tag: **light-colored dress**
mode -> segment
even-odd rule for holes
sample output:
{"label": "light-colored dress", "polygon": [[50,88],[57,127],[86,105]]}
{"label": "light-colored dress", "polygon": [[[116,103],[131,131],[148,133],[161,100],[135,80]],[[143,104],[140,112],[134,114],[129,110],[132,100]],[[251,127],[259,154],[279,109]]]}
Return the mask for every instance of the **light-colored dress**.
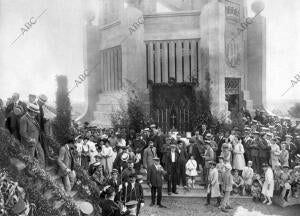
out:
{"label": "light-colored dress", "polygon": [[107,146],[103,145],[102,148],[101,152],[99,154],[101,157],[101,161],[100,161],[103,166],[104,166],[104,170],[108,172],[109,174],[112,170],[112,166],[114,161],[111,159],[113,159],[112,155],[113,157],[113,150],[111,146],[105,147]]}
{"label": "light-colored dress", "polygon": [[244,153],[244,148],[242,144],[240,143],[238,143],[233,146],[233,169],[242,170],[246,166],[245,162]]}
{"label": "light-colored dress", "polygon": [[88,140],[87,144],[89,147],[90,163],[91,164],[95,163],[96,162],[95,157],[97,154],[98,156],[98,152],[96,147],[96,143],[89,141]]}
{"label": "light-colored dress", "polygon": [[218,170],[215,168],[209,170],[208,181],[209,186],[208,188],[208,192],[207,190],[208,194],[210,192],[211,194],[212,199],[214,197],[219,197],[221,196],[220,191],[220,189],[218,179]]}
{"label": "light-colored dress", "polygon": [[190,158],[186,164],[186,175],[190,176],[192,177],[197,176],[197,169],[196,171],[197,167],[197,163],[196,160],[192,160]]}
{"label": "light-colored dress", "polygon": [[[274,185],[274,178],[272,169],[269,167],[268,167],[265,173],[265,180],[263,184],[262,193],[263,194],[268,197],[273,197]],[[270,185],[269,188],[268,190],[268,185]]]}
{"label": "light-colored dress", "polygon": [[245,185],[252,185],[253,177],[254,173],[252,168],[250,167],[244,167],[242,174],[242,175]]}
{"label": "light-colored dress", "polygon": [[270,162],[272,166],[272,169],[275,169],[275,166],[280,165],[279,159],[280,153],[280,147],[276,144],[272,144],[271,147],[271,153]]}

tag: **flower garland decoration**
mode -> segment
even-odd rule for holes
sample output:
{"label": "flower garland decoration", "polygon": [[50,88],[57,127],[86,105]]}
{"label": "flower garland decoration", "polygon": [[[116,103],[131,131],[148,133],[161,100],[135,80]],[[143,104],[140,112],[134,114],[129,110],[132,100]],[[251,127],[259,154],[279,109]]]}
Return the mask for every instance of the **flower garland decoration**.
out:
{"label": "flower garland decoration", "polygon": [[[0,160],[0,162],[5,161],[9,161],[12,158],[16,158],[24,162],[29,172],[33,174],[34,178],[41,181],[45,189],[53,190],[52,191],[56,199],[64,201],[63,209],[64,207],[68,215],[73,216],[80,216],[80,212],[75,204],[66,194],[47,172],[39,166],[39,162],[35,159],[27,155],[22,153],[24,150],[18,140],[11,136],[7,130],[0,128],[0,150],[4,153]],[[8,166],[7,162],[3,164]],[[38,197],[42,196],[40,194]],[[1,165],[2,166],[2,162]]]}

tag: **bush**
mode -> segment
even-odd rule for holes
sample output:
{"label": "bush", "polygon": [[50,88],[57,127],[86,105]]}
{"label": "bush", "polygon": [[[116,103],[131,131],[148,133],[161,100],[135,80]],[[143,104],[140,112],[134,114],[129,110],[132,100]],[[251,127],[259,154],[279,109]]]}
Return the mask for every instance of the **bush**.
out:
{"label": "bush", "polygon": [[57,114],[53,124],[53,129],[55,140],[56,140],[61,144],[65,144],[71,136],[71,108],[67,85],[67,77],[65,76],[57,76],[57,84],[58,86],[56,96],[56,112]]}

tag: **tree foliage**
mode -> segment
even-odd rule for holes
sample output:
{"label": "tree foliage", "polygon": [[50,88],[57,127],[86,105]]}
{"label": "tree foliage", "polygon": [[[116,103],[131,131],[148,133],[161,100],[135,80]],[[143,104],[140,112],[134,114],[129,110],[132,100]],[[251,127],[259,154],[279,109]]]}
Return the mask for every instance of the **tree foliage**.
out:
{"label": "tree foliage", "polygon": [[295,103],[294,106],[289,109],[288,112],[292,117],[296,118],[300,118],[300,103]]}
{"label": "tree foliage", "polygon": [[56,104],[56,108],[57,114],[55,119],[54,120],[54,125],[53,130],[55,138],[60,144],[65,144],[70,137],[71,135],[71,108],[67,85],[67,78],[68,77],[60,75],[62,76],[57,76],[57,83]]}
{"label": "tree foliage", "polygon": [[209,125],[210,126],[209,124],[213,122],[212,119],[213,118],[211,112],[211,97],[210,80],[210,76],[208,72],[207,72],[205,76],[205,83],[204,85],[201,89],[196,91],[195,111],[192,115],[192,119],[194,119],[193,126],[194,130],[200,129],[202,124],[205,123]]}

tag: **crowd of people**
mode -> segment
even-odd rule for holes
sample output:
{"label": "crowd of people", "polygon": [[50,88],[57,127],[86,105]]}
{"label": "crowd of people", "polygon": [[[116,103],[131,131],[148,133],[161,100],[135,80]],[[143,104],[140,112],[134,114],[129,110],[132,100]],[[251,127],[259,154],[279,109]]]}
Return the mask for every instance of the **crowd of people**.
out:
{"label": "crowd of people", "polygon": [[[125,212],[125,206],[137,215],[144,204],[144,200],[142,182],[145,181],[151,189],[151,206],[156,204],[162,208],[166,208],[162,203],[162,186],[166,181],[168,195],[178,194],[178,186],[182,185],[187,191],[200,185],[207,189],[207,205],[210,205],[211,198],[216,198],[216,206],[226,213],[230,208],[230,196],[235,194],[243,196],[252,196],[255,202],[260,201],[267,205],[271,205],[273,196],[277,196],[286,202],[292,197],[297,197],[300,190],[300,138],[299,131],[296,126],[292,127],[288,120],[283,121],[274,116],[270,116],[262,111],[257,111],[253,119],[248,112],[245,116],[245,127],[241,129],[234,127],[230,130],[209,128],[209,122],[203,123],[199,129],[193,132],[188,132],[184,135],[173,130],[165,133],[154,124],[140,131],[135,131],[132,127],[127,131],[123,129],[102,129],[95,127],[89,127],[88,122],[81,126],[73,121],[72,126],[73,136],[61,147],[57,160],[59,169],[66,191],[70,192],[75,182],[76,174],[73,169],[74,162],[81,165],[99,186],[105,186],[101,193],[102,199],[101,203],[103,215],[117,215]],[[46,95],[40,95],[26,105],[18,101],[18,95],[14,95],[11,102],[5,106],[6,126],[15,137],[20,139],[31,155],[39,160],[42,167],[46,165],[49,151],[43,144],[40,134],[44,131],[45,120],[43,116],[43,106],[47,100]],[[14,119],[14,115],[20,116]]]}

